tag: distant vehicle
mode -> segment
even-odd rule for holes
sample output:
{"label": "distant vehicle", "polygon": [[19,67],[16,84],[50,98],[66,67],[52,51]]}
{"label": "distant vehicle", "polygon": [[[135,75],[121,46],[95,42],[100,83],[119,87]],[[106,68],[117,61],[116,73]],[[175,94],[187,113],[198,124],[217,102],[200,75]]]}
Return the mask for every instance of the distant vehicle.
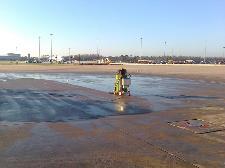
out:
{"label": "distant vehicle", "polygon": [[166,64],[168,62],[164,61],[160,61],[160,64]]}

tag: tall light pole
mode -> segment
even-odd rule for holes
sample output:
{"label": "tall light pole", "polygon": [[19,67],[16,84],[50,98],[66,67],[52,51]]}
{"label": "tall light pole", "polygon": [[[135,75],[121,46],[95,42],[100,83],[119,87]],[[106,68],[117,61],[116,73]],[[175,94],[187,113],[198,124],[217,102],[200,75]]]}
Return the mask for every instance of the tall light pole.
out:
{"label": "tall light pole", "polygon": [[70,52],[71,48],[69,48],[69,58],[70,64],[72,61],[70,56]]}
{"label": "tall light pole", "polygon": [[166,48],[167,42],[165,40],[164,45],[164,58],[166,55]]}
{"label": "tall light pole", "polygon": [[51,38],[51,64],[52,62],[52,38],[53,34],[50,34]]}
{"label": "tall light pole", "polygon": [[223,47],[223,56],[224,58],[224,53],[225,47]]}
{"label": "tall light pole", "polygon": [[204,54],[204,64],[206,64],[206,60],[207,52],[207,41],[205,41],[205,45]]}
{"label": "tall light pole", "polygon": [[143,38],[141,36],[140,41],[140,57],[141,57],[143,53],[142,54],[143,42]]}
{"label": "tall light pole", "polygon": [[80,53],[79,55],[79,66],[80,64],[81,58],[80,57]]}
{"label": "tall light pole", "polygon": [[38,39],[39,39],[39,61],[40,59],[40,35]]}
{"label": "tall light pole", "polygon": [[97,46],[97,51],[96,49],[97,55],[97,59],[99,59],[99,48]]}

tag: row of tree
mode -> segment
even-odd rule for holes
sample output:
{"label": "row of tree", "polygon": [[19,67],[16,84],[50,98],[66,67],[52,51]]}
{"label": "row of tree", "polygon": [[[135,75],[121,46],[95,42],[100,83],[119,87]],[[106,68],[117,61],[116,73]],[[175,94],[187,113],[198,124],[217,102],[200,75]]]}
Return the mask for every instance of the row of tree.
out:
{"label": "row of tree", "polygon": [[[187,60],[193,60],[193,63],[199,64],[201,63],[214,64],[219,63],[223,63],[225,62],[225,58],[219,57],[208,57],[204,58],[199,56],[200,57],[186,56],[140,56],[122,55],[120,56],[110,56],[108,57],[111,62],[119,62],[134,63],[138,63],[138,60],[149,60],[149,62],[157,64],[164,63],[172,62],[177,63],[183,63]],[[86,55],[81,55],[65,56],[63,57],[65,61],[91,61],[98,60],[104,58],[106,58],[102,56],[97,54],[84,54]]]}
{"label": "row of tree", "polygon": [[[145,60],[142,62],[145,62],[153,64],[164,64],[169,63],[180,64],[189,62],[197,64],[207,63],[208,64],[225,64],[225,58],[219,57],[208,57],[204,58],[199,56],[200,57],[194,56],[196,57],[190,56],[140,56],[125,55],[122,55],[118,56],[109,56],[107,57],[111,62],[116,63],[120,62],[131,63],[140,63],[140,60]],[[85,61],[93,61],[100,60],[106,58],[106,57],[101,55],[95,54],[77,54],[79,55],[63,56],[61,61],[66,62]],[[50,57],[46,56],[47,57],[42,57],[40,61],[38,58],[30,58],[29,61],[33,62],[38,61],[45,62],[49,61]],[[20,61],[27,61],[29,57],[21,57]],[[55,58],[57,57],[52,57]]]}
{"label": "row of tree", "polygon": [[[110,56],[108,57],[111,62],[119,62],[134,63],[138,63],[138,60],[148,60],[152,63],[160,64],[161,63],[167,63],[172,60],[174,62],[181,63],[186,61],[187,60],[193,60],[193,63],[199,64],[202,63],[207,63],[215,64],[221,62],[225,62],[225,58],[219,57],[210,57],[202,58],[204,57],[182,56],[140,56],[142,57],[138,56],[120,55],[122,56]],[[91,61],[100,59],[105,58],[105,57],[95,54],[86,55],[88,54],[84,55],[77,55],[71,56],[71,58],[70,59],[79,61]],[[67,60],[69,60],[69,57],[63,57]]]}

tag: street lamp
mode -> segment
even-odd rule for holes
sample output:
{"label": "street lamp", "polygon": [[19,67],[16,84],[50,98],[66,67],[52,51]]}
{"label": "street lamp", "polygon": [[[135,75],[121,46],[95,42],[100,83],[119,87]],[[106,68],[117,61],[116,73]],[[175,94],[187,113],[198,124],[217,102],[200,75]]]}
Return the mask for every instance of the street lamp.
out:
{"label": "street lamp", "polygon": [[223,56],[224,58],[224,53],[225,47],[223,47]]}
{"label": "street lamp", "polygon": [[164,45],[164,58],[166,56],[166,52],[167,42],[165,40]]}
{"label": "street lamp", "polygon": [[38,39],[39,39],[39,61],[40,59],[40,35]]}
{"label": "street lamp", "polygon": [[140,41],[140,57],[141,57],[143,53],[142,54],[143,42],[143,38],[141,36]]}
{"label": "street lamp", "polygon": [[205,45],[204,54],[204,64],[206,64],[206,60],[207,52],[207,41],[205,41]]}
{"label": "street lamp", "polygon": [[73,48],[68,48],[69,50],[69,61],[71,64],[73,60],[72,59],[73,56],[71,54],[71,49],[75,49]]}
{"label": "street lamp", "polygon": [[50,34],[51,38],[51,58],[50,62],[52,63],[52,38],[53,34]]}
{"label": "street lamp", "polygon": [[71,48],[69,48],[69,58],[70,64],[72,61],[70,56],[70,52]]}
{"label": "street lamp", "polygon": [[79,66],[80,64],[80,59],[81,61],[80,55],[79,53]]}

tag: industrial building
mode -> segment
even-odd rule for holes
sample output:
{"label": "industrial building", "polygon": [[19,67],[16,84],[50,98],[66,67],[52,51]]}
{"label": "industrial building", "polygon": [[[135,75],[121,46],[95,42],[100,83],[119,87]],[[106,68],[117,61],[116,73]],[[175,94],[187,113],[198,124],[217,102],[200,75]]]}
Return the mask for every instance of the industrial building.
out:
{"label": "industrial building", "polygon": [[16,61],[20,59],[21,58],[21,54],[9,53],[6,55],[0,55],[0,61]]}

